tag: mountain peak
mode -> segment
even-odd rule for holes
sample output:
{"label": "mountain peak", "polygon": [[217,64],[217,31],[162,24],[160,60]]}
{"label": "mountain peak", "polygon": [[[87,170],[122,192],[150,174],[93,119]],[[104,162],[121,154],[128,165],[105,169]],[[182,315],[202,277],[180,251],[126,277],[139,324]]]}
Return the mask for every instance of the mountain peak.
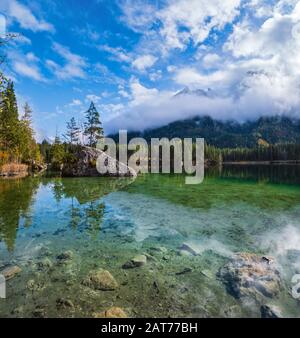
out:
{"label": "mountain peak", "polygon": [[189,95],[193,96],[206,97],[211,97],[212,95],[212,91],[210,88],[204,89],[199,88],[197,89],[191,89],[188,87],[184,87],[184,88],[175,94],[174,97],[185,96]]}

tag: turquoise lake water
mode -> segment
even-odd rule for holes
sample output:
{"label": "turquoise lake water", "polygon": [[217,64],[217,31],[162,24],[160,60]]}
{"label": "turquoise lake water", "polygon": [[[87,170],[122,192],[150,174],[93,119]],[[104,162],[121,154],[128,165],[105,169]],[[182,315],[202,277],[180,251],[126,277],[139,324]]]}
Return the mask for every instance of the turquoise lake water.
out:
{"label": "turquoise lake water", "polygon": [[[300,166],[227,167],[207,171],[204,183],[199,185],[184,185],[184,176],[172,175],[143,175],[134,180],[103,178],[70,178],[50,177],[0,180],[0,268],[9,265],[18,265],[23,271],[7,282],[7,299],[0,299],[0,317],[88,317],[114,306],[120,307],[131,317],[260,317],[260,303],[247,304],[229,294],[217,274],[220,268],[239,252],[254,253],[273,256],[283,281],[281,293],[275,298],[262,300],[262,304],[278,305],[284,316],[300,317],[300,302],[291,296],[292,275],[300,272]],[[107,269],[120,285],[115,291],[98,291],[85,286],[82,282],[90,271],[99,268]],[[147,255],[147,262],[144,266],[132,269],[123,269],[122,265],[135,256],[141,254]],[[73,257],[62,265],[57,256],[69,250]],[[196,251],[197,255],[184,254],[180,248],[184,242]],[[73,306],[58,306],[60,298],[69,300]]]}

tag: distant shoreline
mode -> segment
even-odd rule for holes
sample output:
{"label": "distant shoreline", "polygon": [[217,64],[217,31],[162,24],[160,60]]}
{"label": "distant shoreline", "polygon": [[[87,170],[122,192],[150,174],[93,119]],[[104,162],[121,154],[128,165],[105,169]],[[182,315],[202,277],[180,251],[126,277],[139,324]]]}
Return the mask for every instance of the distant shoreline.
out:
{"label": "distant shoreline", "polygon": [[300,160],[289,160],[285,161],[230,161],[222,162],[223,165],[300,165]]}

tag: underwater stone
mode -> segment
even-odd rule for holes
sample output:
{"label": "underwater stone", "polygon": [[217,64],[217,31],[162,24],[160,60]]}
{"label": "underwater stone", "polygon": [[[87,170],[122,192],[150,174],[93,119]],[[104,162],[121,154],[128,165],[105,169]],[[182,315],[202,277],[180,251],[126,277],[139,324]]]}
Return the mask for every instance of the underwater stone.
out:
{"label": "underwater stone", "polygon": [[266,305],[262,305],[260,309],[261,313],[261,318],[282,318],[281,310],[278,307],[274,306]]}
{"label": "underwater stone", "polygon": [[67,309],[74,308],[74,305],[72,301],[68,299],[58,298],[56,301],[56,305],[58,309]]}
{"label": "underwater stone", "polygon": [[44,283],[42,282],[38,282],[32,279],[31,279],[27,282],[26,286],[28,290],[33,291],[40,291],[44,289],[45,287]]}
{"label": "underwater stone", "polygon": [[118,288],[118,284],[114,277],[113,277],[109,271],[103,269],[99,269],[99,270],[90,271],[87,277],[83,280],[82,284],[89,287],[97,290],[108,291],[112,291]]}
{"label": "underwater stone", "polygon": [[44,318],[46,317],[46,313],[45,309],[39,306],[37,306],[33,312],[33,316],[37,318]]}
{"label": "underwater stone", "polygon": [[64,263],[63,262],[69,261],[73,259],[73,252],[69,250],[67,251],[66,251],[63,253],[57,256],[57,258],[60,262]]}
{"label": "underwater stone", "polygon": [[150,248],[149,250],[153,252],[164,253],[166,253],[168,251],[167,248],[163,247],[164,246],[160,246],[158,247],[150,247]]}
{"label": "underwater stone", "polygon": [[245,253],[241,253],[234,256],[232,260],[219,270],[218,275],[226,286],[228,292],[237,298],[248,297],[252,298],[256,300],[266,297],[271,298],[277,296],[280,291],[281,285],[281,279],[278,271],[271,262],[273,262],[273,258],[268,258],[268,261],[260,256],[255,254]]}
{"label": "underwater stone", "polygon": [[20,267],[16,266],[9,266],[0,271],[0,274],[4,276],[6,280],[8,280],[13,278],[22,271]]}
{"label": "underwater stone", "polygon": [[147,257],[144,255],[137,255],[129,261],[125,263],[122,267],[125,269],[135,268],[136,267],[140,267],[146,264],[147,262]]}
{"label": "underwater stone", "polygon": [[192,270],[193,269],[187,267],[182,270],[176,273],[176,275],[181,275],[191,272]]}
{"label": "underwater stone", "polygon": [[50,269],[53,265],[50,259],[47,258],[43,259],[44,260],[38,262],[37,265],[38,269],[41,270],[45,270]]}
{"label": "underwater stone", "polygon": [[194,255],[189,252],[185,250],[179,250],[178,253],[178,255],[183,256],[192,256]]}
{"label": "underwater stone", "polygon": [[128,318],[127,314],[126,314],[122,308],[117,307],[113,307],[108,310],[97,313],[94,313],[93,316],[95,318]]}
{"label": "underwater stone", "polygon": [[183,243],[179,249],[181,253],[181,251],[186,251],[188,253],[192,255],[197,256],[199,253],[196,248],[193,248],[191,244]]}

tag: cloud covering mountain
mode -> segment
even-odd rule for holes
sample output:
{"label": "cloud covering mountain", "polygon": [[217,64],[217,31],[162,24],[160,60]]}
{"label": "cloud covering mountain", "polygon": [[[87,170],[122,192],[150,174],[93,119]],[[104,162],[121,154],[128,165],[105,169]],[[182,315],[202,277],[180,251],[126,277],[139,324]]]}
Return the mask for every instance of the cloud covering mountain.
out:
{"label": "cloud covering mountain", "polygon": [[[299,118],[300,105],[300,0],[135,0],[90,1],[88,6],[82,1],[74,0],[71,7],[67,2],[55,1],[36,2],[13,0],[1,0],[0,9],[7,17],[7,31],[21,34],[8,48],[8,75],[17,81],[20,96],[30,100],[36,114],[38,127],[47,131],[53,137],[56,129],[63,131],[67,120],[73,116],[81,122],[90,99],[94,99],[108,134],[120,128],[141,129],[157,126],[196,115],[208,115],[218,119],[253,120],[260,116],[271,115],[286,115]],[[174,96],[185,88],[189,88],[189,95]],[[86,14],[78,21],[78,13]]]}
{"label": "cloud covering mountain", "polygon": [[[169,2],[169,6],[163,8],[162,12],[154,14],[153,21],[164,18],[161,29],[157,33],[165,43],[162,53],[169,53],[173,49],[187,49],[189,43],[200,44],[194,62],[170,67],[169,71],[174,84],[191,87],[190,95],[174,96],[162,90],[143,87],[138,92],[132,87],[141,86],[135,78],[131,84],[131,99],[126,110],[107,124],[116,128],[126,127],[130,129],[151,127],[196,115],[208,115],[218,119],[235,119],[239,121],[253,120],[260,116],[269,115],[287,115],[300,118],[300,1],[257,1],[231,1],[225,2],[211,1],[209,6],[195,15],[191,14],[193,8],[204,6],[204,2],[183,1]],[[214,46],[202,46],[201,42],[205,40],[212,30],[218,30],[232,20],[236,20],[227,38],[217,50]],[[197,91],[207,91],[211,87],[214,96],[197,95]],[[136,29],[131,15],[127,22]],[[206,20],[211,14],[214,18],[206,25]],[[242,16],[239,11],[247,9],[247,15]],[[149,25],[149,13],[147,19],[139,21]],[[182,26],[186,28],[183,33],[178,29]],[[220,10],[211,12],[211,6]],[[139,20],[137,15],[134,20]]]}

